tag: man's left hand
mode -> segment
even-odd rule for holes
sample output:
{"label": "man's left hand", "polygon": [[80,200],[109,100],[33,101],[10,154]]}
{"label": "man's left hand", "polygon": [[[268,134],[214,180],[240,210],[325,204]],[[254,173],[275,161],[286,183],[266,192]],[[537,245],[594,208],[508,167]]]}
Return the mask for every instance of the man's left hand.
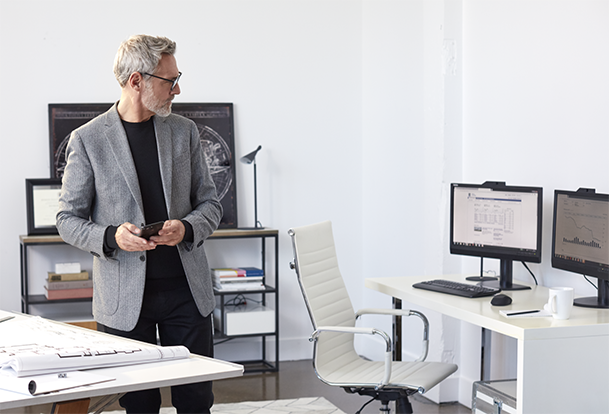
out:
{"label": "man's left hand", "polygon": [[182,241],[185,234],[185,228],[183,223],[179,220],[167,220],[164,224],[163,228],[159,231],[157,235],[150,237],[150,241],[154,242],[158,245],[163,245],[174,246],[178,244]]}

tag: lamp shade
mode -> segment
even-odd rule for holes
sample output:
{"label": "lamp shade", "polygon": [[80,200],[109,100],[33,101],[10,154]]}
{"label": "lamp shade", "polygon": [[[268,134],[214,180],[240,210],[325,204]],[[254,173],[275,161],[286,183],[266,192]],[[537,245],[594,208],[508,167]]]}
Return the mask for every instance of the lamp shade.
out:
{"label": "lamp shade", "polygon": [[242,157],[240,159],[241,162],[246,164],[250,164],[254,161],[257,154],[261,149],[262,148],[260,144],[257,149]]}

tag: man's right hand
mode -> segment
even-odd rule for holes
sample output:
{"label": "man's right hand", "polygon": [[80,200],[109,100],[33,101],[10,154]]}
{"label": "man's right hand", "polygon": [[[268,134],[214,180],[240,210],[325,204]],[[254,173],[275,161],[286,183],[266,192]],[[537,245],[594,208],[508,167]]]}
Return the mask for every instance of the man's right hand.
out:
{"label": "man's right hand", "polygon": [[115,235],[115,239],[120,249],[124,251],[131,251],[129,252],[151,250],[155,249],[157,245],[155,242],[147,240],[138,236],[141,231],[136,225],[126,222],[121,225],[118,228]]}

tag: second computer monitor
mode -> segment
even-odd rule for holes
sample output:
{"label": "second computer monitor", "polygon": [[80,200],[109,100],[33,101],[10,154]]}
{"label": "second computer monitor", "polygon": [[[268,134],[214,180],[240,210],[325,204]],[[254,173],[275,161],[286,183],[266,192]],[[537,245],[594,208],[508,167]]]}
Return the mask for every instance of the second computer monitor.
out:
{"label": "second computer monitor", "polygon": [[601,194],[592,189],[582,188],[576,191],[555,190],[554,199],[552,248],[552,267],[559,269],[583,275],[594,277],[598,279],[598,296],[579,298],[575,299],[574,304],[580,306],[598,308],[609,308],[609,194]]}

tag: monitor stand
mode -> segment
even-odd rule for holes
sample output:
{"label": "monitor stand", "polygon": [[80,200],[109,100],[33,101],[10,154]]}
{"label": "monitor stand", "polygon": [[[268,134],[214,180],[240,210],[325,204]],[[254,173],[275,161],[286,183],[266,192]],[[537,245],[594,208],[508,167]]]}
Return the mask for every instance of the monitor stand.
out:
{"label": "monitor stand", "polygon": [[500,259],[500,278],[497,282],[497,280],[489,282],[483,282],[482,285],[486,287],[500,288],[502,290],[527,290],[532,288],[530,286],[517,284],[512,283],[513,277],[513,262],[510,260]]}
{"label": "monitor stand", "polygon": [[481,257],[480,264],[480,275],[478,276],[472,276],[466,277],[466,280],[470,281],[481,282],[496,281],[498,277],[484,276],[483,273],[484,273],[483,268],[483,257]]}
{"label": "monitor stand", "polygon": [[598,296],[586,297],[582,297],[574,299],[574,306],[584,307],[591,308],[598,308],[609,309],[609,280],[602,280],[598,279]]}

